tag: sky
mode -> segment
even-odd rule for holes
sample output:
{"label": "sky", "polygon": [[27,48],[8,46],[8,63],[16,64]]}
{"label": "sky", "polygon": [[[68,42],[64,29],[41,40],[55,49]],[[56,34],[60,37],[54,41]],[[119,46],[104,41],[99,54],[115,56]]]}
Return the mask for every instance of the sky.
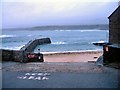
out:
{"label": "sky", "polygon": [[2,18],[2,27],[5,28],[9,28],[30,27],[38,26],[57,25],[76,25],[95,24],[108,24],[108,16],[117,8],[119,0],[1,0],[0,11],[1,9],[2,14],[0,14],[0,15]]}

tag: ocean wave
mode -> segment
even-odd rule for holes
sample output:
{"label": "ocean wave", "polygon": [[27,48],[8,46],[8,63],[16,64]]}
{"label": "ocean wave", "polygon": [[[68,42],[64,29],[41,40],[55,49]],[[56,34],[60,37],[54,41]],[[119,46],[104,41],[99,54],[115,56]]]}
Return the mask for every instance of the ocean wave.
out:
{"label": "ocean wave", "polygon": [[9,47],[3,47],[0,49],[4,49],[13,50],[19,50],[25,45],[21,45],[21,46]]}
{"label": "ocean wave", "polygon": [[62,54],[67,53],[79,53],[92,52],[102,52],[102,49],[95,49],[93,50],[81,50],[77,51],[79,50],[73,51],[59,51],[53,52],[55,51],[51,52],[40,52],[43,54],[55,54],[64,53]]}
{"label": "ocean wave", "polygon": [[106,30],[80,30],[80,32],[99,32],[104,31]]}
{"label": "ocean wave", "polygon": [[51,44],[59,45],[60,44],[68,44],[65,42],[52,42]]}
{"label": "ocean wave", "polygon": [[108,41],[101,40],[96,42],[91,42],[91,44],[96,43],[104,43]]}
{"label": "ocean wave", "polygon": [[54,30],[57,31],[62,31],[60,32],[65,31],[75,31],[73,30]]}
{"label": "ocean wave", "polygon": [[16,35],[0,35],[0,38],[7,38],[12,37],[16,37]]}
{"label": "ocean wave", "polygon": [[103,31],[110,32],[107,30],[100,30],[95,29],[91,30],[54,30],[57,31],[61,31],[59,32],[67,31],[68,32],[72,31],[75,32],[73,31],[84,32],[99,32]]}
{"label": "ocean wave", "polygon": [[80,31],[79,32],[82,30],[54,30],[57,31],[63,32],[63,31],[67,32],[74,31],[72,32],[76,31]]}
{"label": "ocean wave", "polygon": [[26,35],[29,37],[33,36],[30,34],[31,35]]}

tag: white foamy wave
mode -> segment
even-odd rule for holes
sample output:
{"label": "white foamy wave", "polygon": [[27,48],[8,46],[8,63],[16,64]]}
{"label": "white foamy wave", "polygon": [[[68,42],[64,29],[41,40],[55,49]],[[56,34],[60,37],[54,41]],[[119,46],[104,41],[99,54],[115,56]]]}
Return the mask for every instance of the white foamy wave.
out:
{"label": "white foamy wave", "polygon": [[17,37],[14,35],[0,35],[0,38],[4,38],[13,37]]}
{"label": "white foamy wave", "polygon": [[102,32],[100,31],[105,32],[110,32],[107,30],[101,30],[94,29],[90,30],[56,30],[54,31],[59,31],[63,32],[64,31],[68,31],[68,32],[72,31],[75,32],[73,31],[82,32]]}
{"label": "white foamy wave", "polygon": [[56,31],[60,31],[61,32],[66,31],[64,32],[76,31],[81,31],[79,30],[54,30]]}
{"label": "white foamy wave", "polygon": [[55,45],[62,44],[68,44],[65,42],[53,42],[50,44],[57,44]]}
{"label": "white foamy wave", "polygon": [[64,30],[54,30],[57,31],[66,31]]}
{"label": "white foamy wave", "polygon": [[73,51],[62,51],[50,52],[40,52],[43,54],[58,54],[56,53],[60,54],[58,53],[64,53],[62,54],[67,53],[79,53],[92,52],[102,52],[102,49],[97,49],[93,50],[85,50]]}
{"label": "white foamy wave", "polygon": [[104,43],[108,41],[99,40],[101,41],[93,42],[92,41],[92,45],[94,43]]}
{"label": "white foamy wave", "polygon": [[98,41],[98,43],[105,43],[105,41],[101,40],[102,41]]}
{"label": "white foamy wave", "polygon": [[10,47],[2,47],[2,49],[6,49],[13,50],[19,50],[25,45],[20,45],[22,46]]}
{"label": "white foamy wave", "polygon": [[80,30],[80,32],[95,32],[98,31],[96,32],[103,31],[105,30]]}
{"label": "white foamy wave", "polygon": [[27,36],[29,37],[33,36],[31,35],[31,34]]}

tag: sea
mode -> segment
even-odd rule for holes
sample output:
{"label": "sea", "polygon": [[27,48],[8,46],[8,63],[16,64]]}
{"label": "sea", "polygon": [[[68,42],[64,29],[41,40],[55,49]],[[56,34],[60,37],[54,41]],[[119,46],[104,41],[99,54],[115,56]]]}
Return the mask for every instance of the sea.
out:
{"label": "sea", "polygon": [[0,49],[18,50],[26,44],[31,40],[37,39],[40,38],[46,38],[46,37],[51,39],[51,44],[38,45],[35,49],[34,52],[38,52],[38,48],[42,49],[41,50],[41,52],[73,52],[81,51],[96,50],[102,50],[103,47],[101,46],[96,46],[92,44],[95,42],[108,42],[108,36],[109,30],[90,29],[83,30],[81,29],[63,30],[65,29],[57,30],[58,29],[50,30],[42,30],[36,29],[32,30],[26,29],[19,30],[5,29],[6,30],[2,30],[2,34],[0,35],[0,39],[2,39],[2,46],[1,44]]}

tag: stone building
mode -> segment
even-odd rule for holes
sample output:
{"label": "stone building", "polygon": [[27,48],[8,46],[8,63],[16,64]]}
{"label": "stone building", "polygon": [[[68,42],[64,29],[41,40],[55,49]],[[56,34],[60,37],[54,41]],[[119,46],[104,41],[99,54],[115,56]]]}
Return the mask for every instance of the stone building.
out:
{"label": "stone building", "polygon": [[109,42],[112,44],[120,44],[120,6],[118,6],[118,8],[108,17],[109,21]]}
{"label": "stone building", "polygon": [[119,56],[120,52],[120,5],[118,5],[117,9],[108,17],[109,21],[109,41],[110,45],[104,45],[103,48],[103,52],[104,50],[103,55],[103,62],[105,63],[120,62],[120,54]]}

